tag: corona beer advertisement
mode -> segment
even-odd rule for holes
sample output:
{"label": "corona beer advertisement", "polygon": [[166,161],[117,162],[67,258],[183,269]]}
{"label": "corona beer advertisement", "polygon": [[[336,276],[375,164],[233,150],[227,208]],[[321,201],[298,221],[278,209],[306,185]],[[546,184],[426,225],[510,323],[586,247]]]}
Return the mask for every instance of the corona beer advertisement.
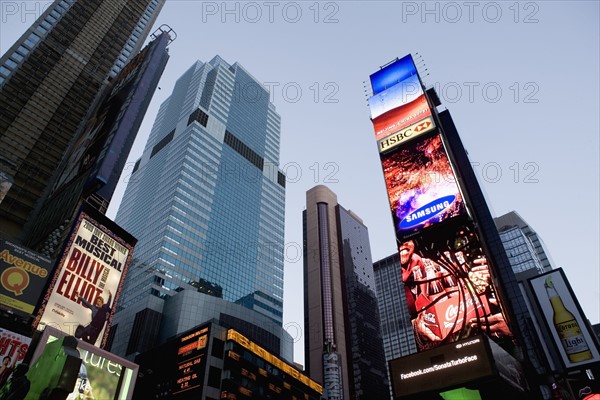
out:
{"label": "corona beer advertisement", "polygon": [[437,135],[426,139],[410,143],[393,153],[382,157],[382,165],[397,237],[401,238],[409,234],[445,220],[461,215],[465,213],[465,206],[440,137]]}
{"label": "corona beer advertisement", "polygon": [[513,336],[497,298],[497,292],[491,278],[491,263],[485,254],[473,224],[464,216],[446,224],[424,231],[420,235],[399,242],[399,249],[402,278],[405,286],[405,293],[419,351],[427,350],[481,333],[485,333],[494,340],[503,341]]}
{"label": "corona beer advertisement", "polygon": [[25,316],[31,315],[42,294],[44,287],[51,272],[52,263],[50,259],[40,254],[26,248],[7,241],[0,241],[0,306],[4,308]]}
{"label": "corona beer advertisement", "polygon": [[31,339],[29,338],[5,329],[0,328],[0,387],[2,387],[7,381],[15,367],[23,361],[31,343]]}
{"label": "corona beer advertisement", "polygon": [[[40,329],[49,325],[93,345],[100,346],[105,343],[124,275],[130,262],[134,243],[123,239],[107,227],[108,223],[116,225],[106,218],[100,215],[91,216],[88,211],[81,210],[71,235],[66,245],[59,265],[34,325]],[[101,217],[105,219],[104,223],[98,222]]]}
{"label": "corona beer advertisement", "polygon": [[566,368],[571,368],[600,361],[600,354],[596,343],[586,323],[586,319],[567,281],[562,269],[557,269],[529,280],[540,310],[545,320],[547,328]]}

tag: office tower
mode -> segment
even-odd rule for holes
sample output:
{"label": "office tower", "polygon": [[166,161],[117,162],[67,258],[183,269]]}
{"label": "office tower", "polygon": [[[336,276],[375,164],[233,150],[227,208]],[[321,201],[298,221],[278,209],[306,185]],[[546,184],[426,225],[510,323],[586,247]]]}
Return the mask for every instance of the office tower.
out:
{"label": "office tower", "polygon": [[512,211],[501,216],[493,218],[508,256],[511,264],[515,273],[520,273],[530,270],[534,273],[540,274],[552,270],[551,256],[545,250],[542,240],[532,228],[522,218],[516,211]]}
{"label": "office tower", "polygon": [[[140,372],[133,398],[135,400],[185,398],[190,399],[244,399],[321,400],[322,386],[309,378],[295,366],[257,343],[237,329],[226,327],[214,320],[194,327],[168,339],[162,344],[137,356],[134,361],[140,366]],[[185,367],[177,369],[177,365]]]}
{"label": "office tower", "polygon": [[118,73],[131,58],[137,54],[163,5],[165,0],[130,0],[124,1],[102,0],[56,0],[0,59],[0,107],[3,111],[0,117],[0,178],[5,186],[9,188],[0,205],[0,237],[13,240],[22,240],[23,227],[55,171],[78,127],[88,112],[103,84]]}
{"label": "office tower", "polygon": [[379,309],[381,330],[386,361],[416,353],[417,349],[412,328],[411,320],[405,295],[405,288],[401,278],[401,272],[400,260],[397,252],[387,257],[374,263],[373,267],[377,292]]}
{"label": "office tower", "polygon": [[[161,341],[166,331],[177,333],[182,331],[170,322],[186,315],[187,306],[195,307],[201,296],[168,313],[162,314],[182,291],[190,291],[236,303],[247,311],[248,318],[254,315],[274,331],[282,325],[285,176],[278,170],[280,133],[280,118],[269,98],[269,92],[238,63],[230,65],[217,56],[207,63],[196,61],[177,81],[171,95],[161,106],[142,156],[136,163],[116,218],[116,222],[139,239],[114,323],[118,325],[112,351],[127,356],[144,351]],[[219,305],[215,310],[214,319],[223,313]],[[187,322],[186,329],[205,321]]]}
{"label": "office tower", "polygon": [[304,298],[305,320],[305,364],[310,377],[323,385],[325,399],[389,399],[385,359],[381,338],[373,269],[367,228],[358,216],[338,204],[336,195],[326,187],[319,185],[307,191],[306,209],[303,213],[304,245]]}
{"label": "office tower", "polygon": [[169,58],[167,46],[172,41],[170,33],[163,29],[164,25],[152,34],[153,40],[114,77],[102,90],[102,94],[98,96],[98,105],[94,105],[65,154],[43,197],[32,213],[32,217],[25,226],[25,244],[32,248],[40,249],[45,255],[53,258],[62,246],[62,230],[65,234],[70,230],[71,224],[64,221],[72,220],[76,210],[81,203],[86,201],[102,213],[105,213],[124,167],[128,156],[153,95]]}

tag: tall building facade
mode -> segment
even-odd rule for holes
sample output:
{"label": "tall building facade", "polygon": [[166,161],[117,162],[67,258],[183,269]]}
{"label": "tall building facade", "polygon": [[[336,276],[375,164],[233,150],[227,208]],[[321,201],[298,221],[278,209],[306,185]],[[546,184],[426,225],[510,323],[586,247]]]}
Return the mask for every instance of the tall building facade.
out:
{"label": "tall building facade", "polygon": [[390,360],[416,353],[417,351],[411,320],[405,295],[405,289],[401,277],[400,255],[396,253],[374,263],[373,267],[378,298],[379,311],[381,322],[381,330],[386,360]]}
{"label": "tall building facade", "polygon": [[56,0],[0,59],[0,107],[3,111],[0,117],[0,182],[4,188],[0,209],[0,237],[13,240],[22,240],[23,227],[54,173],[68,146],[104,84],[118,73],[132,57],[138,53],[165,0]]}
{"label": "tall building facade", "polygon": [[534,273],[540,274],[550,271],[552,268],[551,256],[546,251],[542,240],[526,221],[514,210],[501,216],[493,218],[508,256],[512,267],[515,273],[520,273],[531,270],[535,270]]}
{"label": "tall building facade", "polygon": [[[230,65],[217,56],[207,63],[196,61],[177,81],[170,97],[161,105],[142,157],[136,163],[116,219],[118,223],[139,239],[115,320],[118,326],[112,351],[119,353],[118,347],[128,355],[145,351],[159,340],[159,331],[170,329],[165,326],[173,315],[163,315],[163,308],[170,298],[187,289],[235,303],[275,325],[282,326],[285,175],[279,170],[280,117],[269,99],[269,92],[238,63]],[[143,334],[137,338],[131,333],[143,325]]]}
{"label": "tall building facade", "polygon": [[304,244],[305,359],[306,367],[310,377],[323,385],[323,397],[327,399],[384,399],[389,398],[385,359],[381,338],[378,308],[368,231],[358,216],[338,204],[336,195],[326,187],[319,185],[307,191],[306,209],[303,214]]}

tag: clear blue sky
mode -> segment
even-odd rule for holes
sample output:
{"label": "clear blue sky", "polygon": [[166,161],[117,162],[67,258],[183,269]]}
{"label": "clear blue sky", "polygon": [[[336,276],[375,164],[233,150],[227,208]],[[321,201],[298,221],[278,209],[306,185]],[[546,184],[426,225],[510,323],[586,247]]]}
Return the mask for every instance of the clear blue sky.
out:
{"label": "clear blue sky", "polygon": [[[170,25],[179,36],[170,47],[171,57],[129,159],[134,162],[140,155],[160,103],[168,96],[177,78],[197,59],[208,61],[217,53],[230,63],[238,61],[260,81],[272,88],[272,99],[282,117],[281,163],[288,175],[286,202],[286,241],[289,250],[286,274],[284,317],[292,336],[303,323],[302,296],[302,259],[294,251],[302,245],[301,213],[305,203],[305,191],[317,184],[326,184],[337,193],[340,203],[362,217],[370,232],[373,260],[384,258],[395,251],[393,230],[363,85],[370,74],[393,58],[419,52],[429,73],[424,82],[437,88],[444,106],[451,111],[494,216],[516,209],[543,238],[557,267],[563,267],[591,323],[600,322],[599,209],[599,1],[497,2],[379,2],[355,1],[331,2],[239,2],[168,0],[157,23]],[[5,14],[9,2],[23,8],[23,2],[1,1],[0,52],[4,52],[35,19],[22,8],[15,14]],[[295,361],[303,362],[302,338],[298,336]],[[114,217],[123,187],[110,208],[109,215]],[[49,2],[28,2],[29,10],[42,7]]]}

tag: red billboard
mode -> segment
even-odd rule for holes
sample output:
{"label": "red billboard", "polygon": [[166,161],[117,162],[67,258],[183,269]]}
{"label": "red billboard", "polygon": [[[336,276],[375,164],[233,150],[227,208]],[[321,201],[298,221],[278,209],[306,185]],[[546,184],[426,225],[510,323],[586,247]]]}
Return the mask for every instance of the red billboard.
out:
{"label": "red billboard", "polygon": [[103,215],[85,205],[79,212],[69,239],[63,249],[62,256],[34,323],[34,327],[41,329],[48,325],[81,339],[96,346],[104,346],[121,289],[124,277],[131,260],[135,239]]}
{"label": "red billboard", "polygon": [[425,118],[431,115],[431,110],[428,104],[426,96],[423,94],[413,101],[402,105],[384,113],[372,119],[375,132],[376,140],[380,140]]}
{"label": "red billboard", "polygon": [[497,291],[491,277],[491,261],[485,254],[473,223],[467,218],[458,218],[446,224],[424,231],[418,235],[403,241],[399,241],[400,264],[408,306],[419,350],[425,350],[472,336],[479,333],[484,333],[496,340],[504,340],[513,336],[497,298]]}
{"label": "red billboard", "polygon": [[408,143],[393,153],[382,156],[382,165],[397,238],[401,238],[427,227],[465,213],[465,205],[440,136],[435,136]]}

